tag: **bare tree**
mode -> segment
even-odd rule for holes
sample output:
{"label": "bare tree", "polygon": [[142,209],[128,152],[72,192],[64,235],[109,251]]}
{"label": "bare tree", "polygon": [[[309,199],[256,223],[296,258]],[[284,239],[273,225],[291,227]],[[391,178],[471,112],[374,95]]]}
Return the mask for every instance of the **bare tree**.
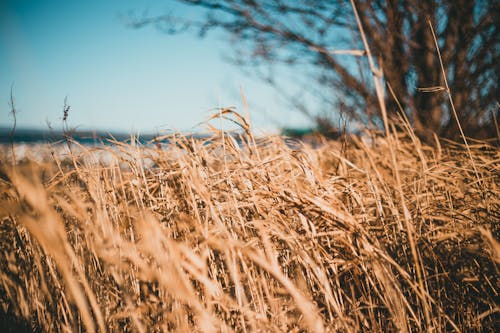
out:
{"label": "bare tree", "polygon": [[[435,27],[448,82],[458,115],[467,136],[482,137],[495,135],[495,119],[500,118],[498,105],[499,57],[500,47],[498,29],[500,2],[494,0],[359,0],[356,3],[364,30],[373,53],[383,70],[385,82],[395,94],[387,94],[388,114],[394,116],[402,109],[422,138],[429,138],[433,133],[456,139],[459,134],[443,91],[443,81],[434,41],[427,21]],[[280,90],[279,78],[272,76],[272,69],[283,65],[291,67],[297,76],[296,81],[316,98],[320,98],[321,103],[309,103],[310,99],[291,93],[290,98],[300,110],[320,124],[326,124],[324,114],[317,109],[318,105],[326,106],[331,111],[338,111],[341,105],[355,120],[380,125],[380,118],[372,85],[367,74],[367,62],[349,1],[313,0],[177,0],[183,3],[204,9],[206,15],[201,22],[188,21],[168,15],[136,20],[136,26],[155,23],[170,33],[177,33],[189,28],[195,28],[201,36],[218,27],[228,33],[234,53],[231,58],[236,64],[262,72],[263,67],[271,69],[261,77]]]}

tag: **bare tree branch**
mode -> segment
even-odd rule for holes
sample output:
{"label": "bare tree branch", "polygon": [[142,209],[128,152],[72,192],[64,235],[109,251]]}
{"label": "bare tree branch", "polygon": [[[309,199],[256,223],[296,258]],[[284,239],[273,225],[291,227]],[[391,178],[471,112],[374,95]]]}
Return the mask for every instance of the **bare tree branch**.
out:
{"label": "bare tree branch", "polygon": [[[491,122],[484,122],[485,115],[497,104],[500,59],[498,24],[500,20],[500,4],[496,0],[357,0],[356,4],[370,48],[384,71],[386,81],[390,84],[397,101],[390,95],[386,101],[388,115],[396,113],[402,108],[420,135],[429,138],[435,133],[457,139],[458,134],[452,123],[450,110],[442,93],[423,93],[419,88],[441,86],[443,80],[435,54],[435,46],[427,24],[428,19],[435,27],[449,86],[453,93],[458,116],[467,122],[463,124],[465,135],[475,135],[478,127],[484,128],[485,135],[495,134],[495,129]],[[368,66],[366,59],[352,58],[330,50],[363,50],[358,33],[352,28],[354,20],[348,1],[236,0],[179,0],[177,1],[203,10],[207,16],[199,22],[174,21],[172,16],[152,17],[135,21],[137,28],[146,24],[162,23],[170,34],[192,28],[202,36],[211,30],[218,28],[229,34],[234,52],[233,61],[239,65],[257,69],[264,64],[269,66],[286,65],[305,77],[310,89],[314,85],[331,90],[331,105],[335,105],[340,92],[344,99],[344,110],[353,110],[352,118],[378,122],[373,86],[364,79]],[[300,105],[301,112],[313,117],[320,112],[315,105]],[[266,82],[278,85],[274,78],[265,77]],[[323,94],[317,102],[323,102]]]}

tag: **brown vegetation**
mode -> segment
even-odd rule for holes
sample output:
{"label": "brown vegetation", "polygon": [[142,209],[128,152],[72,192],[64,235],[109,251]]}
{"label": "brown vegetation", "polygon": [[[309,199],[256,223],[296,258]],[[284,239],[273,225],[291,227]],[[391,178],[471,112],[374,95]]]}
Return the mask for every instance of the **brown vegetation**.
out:
{"label": "brown vegetation", "polygon": [[[0,186],[0,304],[2,313],[42,331],[121,331],[264,332],[304,331],[319,332],[400,331],[405,332],[494,331],[499,319],[500,263],[500,198],[499,148],[484,142],[470,143],[470,153],[457,143],[422,145],[410,131],[385,137],[356,138],[343,142],[323,142],[314,148],[303,143],[268,137],[256,141],[241,118],[233,114],[246,130],[238,140],[222,133],[209,140],[188,139],[178,135],[168,137],[170,143],[151,147],[115,142],[112,147],[74,147],[72,155],[64,159],[55,155],[42,164],[29,159],[14,165],[4,163]],[[97,156],[104,151],[109,155],[106,161]]]}

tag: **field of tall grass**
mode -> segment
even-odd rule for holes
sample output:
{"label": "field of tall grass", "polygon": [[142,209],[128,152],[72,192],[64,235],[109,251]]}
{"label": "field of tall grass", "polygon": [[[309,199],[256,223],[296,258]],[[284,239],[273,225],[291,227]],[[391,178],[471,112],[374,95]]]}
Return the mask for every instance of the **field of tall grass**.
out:
{"label": "field of tall grass", "polygon": [[369,133],[362,137],[346,136],[337,142],[320,139],[307,143],[279,137],[254,138],[244,118],[228,111],[228,115],[244,128],[238,136],[220,132],[209,139],[194,139],[177,134],[165,137],[168,141],[144,147],[134,140],[89,148],[70,141],[66,155],[48,153],[44,160],[25,158],[13,164],[8,151],[1,156],[0,193],[0,314],[5,331],[82,332],[427,332],[496,332],[500,318],[500,152],[496,143],[470,141],[468,146],[436,139],[433,145],[423,145],[410,130],[392,131],[389,136]]}

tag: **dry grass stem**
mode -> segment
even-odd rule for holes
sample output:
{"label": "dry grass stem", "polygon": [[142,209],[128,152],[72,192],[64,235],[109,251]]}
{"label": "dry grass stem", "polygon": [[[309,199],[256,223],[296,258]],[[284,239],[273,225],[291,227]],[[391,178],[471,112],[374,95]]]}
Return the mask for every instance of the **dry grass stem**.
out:
{"label": "dry grass stem", "polygon": [[[391,129],[385,137],[370,136],[371,140],[353,137],[346,146],[330,140],[312,145],[274,137],[254,138],[247,119],[228,109],[218,111],[218,117],[229,118],[243,128],[238,135],[217,132],[210,139],[192,139],[175,133],[152,146],[115,141],[109,146],[85,147],[72,142],[71,155],[54,154],[39,162],[26,158],[14,166],[5,165],[0,176],[0,237],[2,241],[0,284],[0,311],[4,317],[23,322],[35,331],[138,332],[183,331],[204,332],[272,332],[295,331],[327,332],[394,331],[423,332],[494,332],[499,319],[500,261],[499,150],[487,142],[470,142],[467,146],[447,141],[433,147],[420,143],[403,118],[399,127],[408,129],[402,133]],[[470,166],[470,153],[478,170]]]}

